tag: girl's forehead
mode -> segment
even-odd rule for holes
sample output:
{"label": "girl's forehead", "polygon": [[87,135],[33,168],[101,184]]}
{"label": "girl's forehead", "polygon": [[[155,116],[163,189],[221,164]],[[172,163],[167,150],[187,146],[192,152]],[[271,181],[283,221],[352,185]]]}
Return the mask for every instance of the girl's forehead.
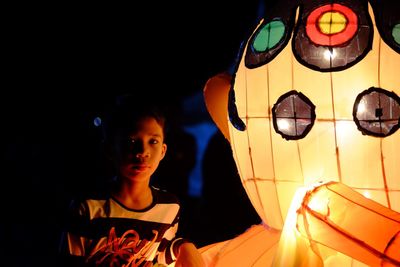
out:
{"label": "girl's forehead", "polygon": [[154,118],[150,117],[145,117],[135,121],[130,122],[132,123],[127,124],[125,128],[121,129],[120,133],[123,135],[127,135],[131,136],[132,135],[139,134],[158,135],[162,137],[164,136],[163,132],[163,128],[161,124]]}

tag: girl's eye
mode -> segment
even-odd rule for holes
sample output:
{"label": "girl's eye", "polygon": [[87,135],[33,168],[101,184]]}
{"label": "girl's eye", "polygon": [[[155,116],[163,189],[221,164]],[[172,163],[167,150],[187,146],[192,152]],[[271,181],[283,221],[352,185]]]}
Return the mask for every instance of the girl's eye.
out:
{"label": "girl's eye", "polygon": [[160,141],[154,139],[149,142],[152,144],[158,144],[159,142]]}

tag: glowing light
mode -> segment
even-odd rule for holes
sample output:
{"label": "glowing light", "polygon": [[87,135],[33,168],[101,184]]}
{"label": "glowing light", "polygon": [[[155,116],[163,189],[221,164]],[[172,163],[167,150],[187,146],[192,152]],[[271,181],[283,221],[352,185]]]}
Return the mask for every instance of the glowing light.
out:
{"label": "glowing light", "polygon": [[100,117],[95,117],[93,121],[93,124],[97,127],[99,127],[102,123],[102,121]]}
{"label": "glowing light", "polygon": [[281,130],[288,130],[290,126],[290,125],[287,119],[279,119],[278,121],[277,119],[278,128]]}
{"label": "glowing light", "polygon": [[364,113],[366,111],[366,107],[364,102],[362,101],[361,100],[357,107],[357,113]]}
{"label": "glowing light", "polygon": [[315,195],[311,195],[310,198],[310,199],[307,205],[310,209],[319,213],[322,214],[328,215],[329,213],[329,203],[330,199],[328,198],[323,198]]}
{"label": "glowing light", "polygon": [[[242,184],[263,222],[270,229],[281,231],[278,244],[273,249],[264,245],[264,241],[256,237],[252,238],[245,234],[224,243],[224,248],[212,252],[213,258],[211,263],[218,267],[233,266],[339,266],[364,266],[399,265],[399,220],[400,199],[395,188],[400,173],[398,169],[400,145],[399,132],[389,137],[398,129],[400,112],[398,108],[400,55],[398,48],[400,37],[400,26],[397,14],[391,13],[385,14],[384,10],[393,11],[388,1],[384,8],[377,8],[360,1],[296,1],[286,1],[279,12],[271,11],[267,18],[279,17],[286,27],[283,39],[276,44],[275,50],[260,53],[251,47],[254,34],[240,50],[242,57],[237,59],[234,73],[221,85],[217,85],[223,74],[211,78],[205,90],[205,97],[214,120],[229,141]],[[288,4],[294,8],[303,5],[295,15],[285,17]],[[255,260],[242,256],[262,247]],[[267,42],[270,32],[266,32],[257,41]],[[378,11],[382,17],[375,22],[374,11]],[[244,243],[251,239],[256,240],[253,247]],[[236,127],[238,120],[246,127]],[[235,248],[224,249],[235,242]],[[259,43],[268,49],[268,43]],[[324,182],[312,184],[316,179]],[[381,36],[385,32],[385,41]],[[246,118],[245,123],[240,118]]]}
{"label": "glowing light", "polygon": [[363,196],[369,199],[371,199],[371,195],[369,191],[365,190],[362,194],[365,195]]}
{"label": "glowing light", "polygon": [[332,50],[327,49],[326,51],[325,49],[324,55],[324,59],[327,60],[331,60],[335,58],[336,56],[336,52],[333,48]]}
{"label": "glowing light", "polygon": [[293,197],[293,201],[292,201],[286,217],[286,220],[284,228],[282,232],[282,236],[285,236],[286,240],[286,245],[290,247],[293,247],[296,243],[296,237],[297,236],[293,235],[293,231],[297,232],[296,229],[296,224],[298,215],[297,212],[301,206],[301,205],[306,194],[308,189],[307,187],[301,187],[296,190],[296,191]]}

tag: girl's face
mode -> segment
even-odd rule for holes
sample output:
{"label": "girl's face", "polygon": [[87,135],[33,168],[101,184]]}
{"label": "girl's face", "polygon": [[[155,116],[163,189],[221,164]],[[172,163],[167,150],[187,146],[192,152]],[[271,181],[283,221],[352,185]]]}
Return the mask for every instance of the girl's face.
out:
{"label": "girl's face", "polygon": [[130,130],[120,131],[116,134],[114,149],[114,157],[118,173],[123,178],[131,180],[145,180],[149,181],[152,174],[154,173],[158,166],[160,161],[164,158],[167,147],[164,141],[163,127],[152,117],[145,117],[136,122]]}

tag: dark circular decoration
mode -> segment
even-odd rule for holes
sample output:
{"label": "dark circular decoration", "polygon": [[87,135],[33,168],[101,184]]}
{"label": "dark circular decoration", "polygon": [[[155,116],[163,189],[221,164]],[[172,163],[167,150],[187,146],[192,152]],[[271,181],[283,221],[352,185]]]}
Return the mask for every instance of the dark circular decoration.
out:
{"label": "dark circular decoration", "polygon": [[311,129],[314,123],[316,117],[315,112],[315,107],[311,101],[304,95],[294,90],[293,90],[283,95],[282,95],[274,105],[272,110],[273,118],[273,123],[275,131],[281,135],[284,138],[288,140],[295,140],[300,139],[306,136]]}
{"label": "dark circular decoration", "polygon": [[385,137],[394,133],[400,126],[400,98],[395,93],[379,88],[371,87],[358,95],[353,106],[353,118],[358,128],[363,134],[379,137]]}

